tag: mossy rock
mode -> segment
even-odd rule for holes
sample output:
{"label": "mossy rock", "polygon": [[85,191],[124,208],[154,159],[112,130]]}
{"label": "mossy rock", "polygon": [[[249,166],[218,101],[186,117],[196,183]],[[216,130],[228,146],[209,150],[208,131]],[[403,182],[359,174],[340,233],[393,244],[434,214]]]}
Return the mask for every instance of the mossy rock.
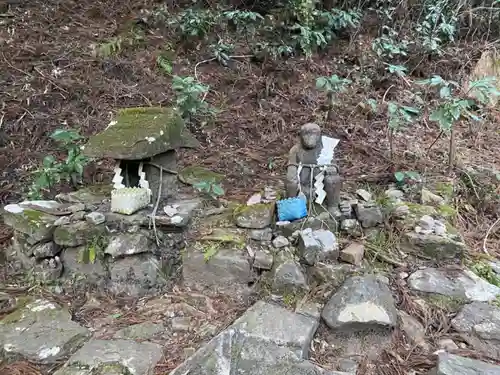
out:
{"label": "mossy rock", "polygon": [[468,249],[458,236],[451,234],[445,236],[441,236],[433,234],[421,234],[414,232],[410,232],[405,234],[402,246],[403,250],[415,253],[420,253],[434,260],[438,261],[446,259],[453,259],[462,258]]}
{"label": "mossy rock", "polygon": [[138,107],[136,108],[128,108],[119,110],[116,117],[104,131],[90,138],[82,151],[86,156],[94,158],[109,158],[127,160],[139,160],[148,158],[182,147],[193,148],[198,147],[199,143],[190,132],[186,129],[184,121],[178,112],[172,108],[150,107]]}
{"label": "mossy rock", "polygon": [[234,218],[236,223],[239,227],[253,229],[262,229],[268,227],[272,222],[274,217],[275,203],[262,203],[248,206],[242,205],[236,208],[234,212]]}
{"label": "mossy rock", "polygon": [[202,241],[211,241],[236,244],[240,248],[244,247],[245,242],[245,236],[241,232],[241,228],[240,230],[233,228],[214,228],[210,234],[206,235],[201,238]]}
{"label": "mossy rock", "polygon": [[87,244],[98,236],[102,236],[105,232],[105,224],[95,225],[87,222],[81,221],[79,222],[58,226],[54,232],[54,242],[58,245],[66,247],[75,247]]}
{"label": "mossy rock", "polygon": [[178,175],[179,180],[184,183],[188,185],[195,185],[201,182],[210,181],[214,183],[219,184],[224,180],[224,175],[211,171],[208,169],[198,166],[189,166],[180,171]]}
{"label": "mossy rock", "polygon": [[12,204],[5,206],[2,211],[2,215],[4,223],[17,231],[27,235],[35,242],[37,242],[51,239],[55,228],[54,223],[58,218],[57,216],[48,214],[40,211],[23,207],[23,203],[18,204]]}

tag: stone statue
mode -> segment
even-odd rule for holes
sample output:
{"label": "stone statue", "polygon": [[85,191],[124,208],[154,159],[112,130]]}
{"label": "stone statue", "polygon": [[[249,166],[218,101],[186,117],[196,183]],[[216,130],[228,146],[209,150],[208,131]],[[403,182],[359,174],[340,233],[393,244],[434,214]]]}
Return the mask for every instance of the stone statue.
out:
{"label": "stone statue", "polygon": [[287,197],[295,197],[302,192],[311,204],[312,200],[322,206],[326,197],[326,207],[331,214],[335,216],[339,216],[339,207],[341,180],[334,158],[334,150],[339,141],[330,137],[322,136],[320,127],[316,124],[312,123],[307,123],[300,128],[300,142],[293,146],[289,153],[286,183],[285,182]]}

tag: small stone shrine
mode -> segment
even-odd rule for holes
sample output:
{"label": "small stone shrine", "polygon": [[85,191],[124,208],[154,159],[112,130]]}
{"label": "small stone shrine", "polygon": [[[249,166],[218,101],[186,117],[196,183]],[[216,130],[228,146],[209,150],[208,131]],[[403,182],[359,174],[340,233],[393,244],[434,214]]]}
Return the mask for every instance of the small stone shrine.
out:
{"label": "small stone shrine", "polygon": [[117,161],[112,185],[108,184],[88,186],[77,191],[57,195],[55,200],[22,202],[5,206],[1,212],[4,222],[14,230],[12,247],[8,253],[8,259],[41,282],[68,281],[77,281],[106,288],[113,293],[137,296],[155,292],[163,287],[170,277],[174,277],[180,265],[180,250],[184,245],[184,231],[192,217],[201,205],[201,199],[193,195],[183,196],[177,190],[176,150],[181,147],[196,147],[198,143],[185,127],[183,119],[171,108],[130,108],[120,110],[115,118],[104,131],[92,137],[83,148],[83,153],[92,158],[111,158]]}
{"label": "small stone shrine", "polygon": [[[115,118],[104,131],[90,138],[82,152],[87,156],[93,158],[109,158],[117,160],[113,182],[114,186],[112,202],[116,201],[119,206],[130,204],[131,197],[141,192],[140,202],[126,213],[130,213],[160,199],[175,198],[177,191],[177,174],[176,149],[183,148],[194,148],[199,145],[197,141],[185,127],[184,122],[177,111],[170,108],[150,107],[130,108],[120,110]],[[119,208],[116,212],[121,212]]]}

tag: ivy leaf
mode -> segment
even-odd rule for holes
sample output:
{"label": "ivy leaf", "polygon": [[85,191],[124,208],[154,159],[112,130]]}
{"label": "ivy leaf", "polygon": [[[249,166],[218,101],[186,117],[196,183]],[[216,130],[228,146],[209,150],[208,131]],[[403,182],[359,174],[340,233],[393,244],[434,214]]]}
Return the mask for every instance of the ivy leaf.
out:
{"label": "ivy leaf", "polygon": [[169,75],[172,73],[173,69],[172,63],[166,58],[160,55],[160,56],[157,57],[157,62],[158,66],[162,69],[162,71],[168,75]]}
{"label": "ivy leaf", "polygon": [[316,88],[320,90],[325,90],[329,91],[331,89],[329,83],[328,79],[325,77],[318,77],[316,80]]}
{"label": "ivy leaf", "polygon": [[452,121],[445,107],[444,106],[440,106],[430,114],[429,119],[431,121],[437,122],[442,130],[443,130],[447,131],[451,129],[452,125]]}
{"label": "ivy leaf", "polygon": [[451,93],[451,90],[449,86],[443,86],[440,90],[439,94],[442,99],[450,97]]}
{"label": "ivy leaf", "polygon": [[55,162],[55,157],[52,155],[49,155],[45,156],[42,163],[43,167],[48,168],[50,168],[54,166]]}
{"label": "ivy leaf", "polygon": [[67,144],[81,139],[82,138],[76,131],[72,130],[70,130],[58,129],[51,134],[50,138],[54,139],[56,141],[61,142]]}
{"label": "ivy leaf", "polygon": [[213,194],[217,196],[221,196],[225,193],[223,188],[218,184],[213,184],[212,186],[212,190]]}
{"label": "ivy leaf", "polygon": [[90,246],[88,249],[88,259],[91,264],[94,264],[96,259],[96,248],[94,246]]}
{"label": "ivy leaf", "polygon": [[395,173],[394,176],[395,177],[397,182],[403,182],[405,177],[405,173],[400,171],[399,171]]}

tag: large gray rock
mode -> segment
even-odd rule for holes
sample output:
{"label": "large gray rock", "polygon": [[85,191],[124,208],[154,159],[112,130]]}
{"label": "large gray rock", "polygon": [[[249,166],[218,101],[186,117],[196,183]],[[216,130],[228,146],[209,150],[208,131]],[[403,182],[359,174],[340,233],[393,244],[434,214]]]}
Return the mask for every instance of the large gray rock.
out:
{"label": "large gray rock", "polygon": [[58,217],[29,207],[31,202],[22,202],[18,204],[10,204],[4,207],[2,211],[2,216],[4,223],[15,230],[27,235],[32,240],[31,244],[41,241],[51,240],[55,227],[54,223],[58,218]]}
{"label": "large gray rock", "polygon": [[31,251],[33,255],[36,259],[40,259],[52,257],[58,254],[61,250],[54,242],[50,241],[50,242],[41,243],[37,244],[32,247]]}
{"label": "large gray rock", "polygon": [[133,296],[138,296],[146,294],[162,286],[165,281],[161,276],[162,265],[156,257],[150,254],[137,254],[139,255],[129,256],[115,261],[109,266],[110,270],[111,283],[110,287],[112,292],[116,294],[125,294]]}
{"label": "large gray rock", "polygon": [[294,313],[281,307],[272,304],[259,301],[250,308],[238,319],[233,324],[231,328],[242,331],[266,341],[270,341],[279,346],[284,346],[296,353],[301,358],[308,358],[309,347],[319,323],[319,318]]}
{"label": "large gray rock", "polygon": [[197,289],[217,289],[222,292],[233,292],[244,289],[255,280],[255,274],[253,273],[249,259],[240,251],[235,249],[221,249],[211,256],[208,257],[203,253],[195,249],[186,249],[183,255],[183,268],[182,266],[183,280],[185,285]]}
{"label": "large gray rock", "polygon": [[303,260],[309,265],[313,265],[317,263],[329,260],[333,261],[337,260],[339,253],[339,248],[335,235],[330,231],[322,229],[314,230],[308,228],[301,231],[299,235],[299,251]]}
{"label": "large gray rock", "polygon": [[460,238],[459,236],[449,234],[445,236],[431,233],[427,234],[423,233],[409,232],[404,235],[404,240],[402,244],[403,250],[416,253],[421,253],[436,260],[449,259],[454,259],[463,256],[467,248]]}
{"label": "large gray rock", "polygon": [[315,216],[311,216],[300,220],[296,220],[292,222],[284,222],[277,224],[277,229],[280,233],[286,237],[290,237],[297,231],[299,231],[305,228],[310,228],[313,230],[323,229],[328,230],[334,232],[337,230],[337,221],[327,212],[325,211]]}
{"label": "large gray rock", "polygon": [[275,345],[272,341],[264,340],[237,329],[230,328],[224,331],[201,348],[192,356],[169,375],[210,375],[233,374],[258,375],[340,375],[342,373],[329,372],[318,367],[308,361],[303,360],[287,348]]}
{"label": "large gray rock", "polygon": [[330,299],[323,310],[322,316],[328,326],[337,331],[362,331],[374,329],[389,329],[396,326],[398,317],[394,299],[387,285],[383,283],[375,275],[369,275],[365,276],[355,276],[348,279],[343,285]]}
{"label": "large gray rock", "polygon": [[265,228],[263,229],[259,229],[251,230],[249,234],[249,237],[254,240],[259,241],[271,241],[272,239],[273,232],[271,228]]}
{"label": "large gray rock", "polygon": [[500,308],[496,306],[480,302],[474,302],[464,306],[452,321],[452,327],[464,337],[469,344],[473,346],[475,350],[479,350],[488,355],[493,357],[500,358]]}
{"label": "large gray rock", "polygon": [[69,312],[52,302],[41,299],[37,300],[19,299],[20,308],[3,318],[0,322],[0,358],[2,353],[5,357],[22,358],[31,361],[50,364],[57,363],[61,359],[74,352],[86,341],[90,334],[87,329],[72,321]]}
{"label": "large gray rock", "polygon": [[438,294],[446,296],[465,300],[466,301],[474,301],[483,302],[495,300],[500,293],[500,288],[487,282],[469,270],[453,270],[430,268],[415,271],[408,279],[408,283],[411,289],[421,292]]}
{"label": "large gray rock", "polygon": [[152,252],[153,244],[149,238],[145,234],[139,233],[121,233],[110,238],[108,245],[104,252],[110,255],[114,258],[143,253]]}
{"label": "large gray rock", "polygon": [[459,356],[443,352],[445,353],[439,353],[437,367],[429,373],[433,375],[500,375],[500,366],[469,358]]}
{"label": "large gray rock", "polygon": [[364,203],[366,204],[358,204],[355,208],[356,216],[360,223],[363,228],[371,228],[383,223],[384,218],[382,213],[379,207],[375,205]]}
{"label": "large gray rock", "polygon": [[93,264],[92,262],[86,263],[82,261],[82,253],[88,249],[84,246],[72,248],[67,248],[62,251],[60,255],[64,267],[64,271],[63,273],[64,277],[74,280],[84,280],[88,283],[105,286],[104,285],[109,276],[107,266],[102,259],[96,259]]}
{"label": "large gray rock", "polygon": [[83,149],[85,155],[94,158],[107,158],[129,160],[137,160],[149,158],[181,147],[198,147],[199,143],[186,128],[183,120],[176,110],[172,108],[149,107],[145,108],[127,108],[119,110],[115,119],[104,131],[90,138]]}
{"label": "large gray rock", "polygon": [[301,291],[308,290],[308,286],[306,277],[300,265],[292,260],[288,260],[283,263],[278,265],[275,269],[273,273],[272,286],[272,290],[277,293],[295,293]]}
{"label": "large gray rock", "polygon": [[155,365],[163,358],[163,350],[160,345],[148,342],[138,343],[134,341],[117,339],[115,340],[92,340],[87,343],[71,357],[62,368],[57,371],[54,375],[106,375],[110,374],[115,375],[122,374],[145,375],[153,375]]}
{"label": "large gray rock", "polygon": [[273,220],[275,207],[274,203],[261,203],[253,205],[246,206],[238,210],[235,214],[235,220],[237,225],[242,228],[259,229],[265,228],[269,226]]}
{"label": "large gray rock", "polygon": [[104,224],[96,225],[83,221],[77,222],[57,227],[54,232],[54,242],[60,246],[69,247],[75,247],[87,244],[96,238],[103,235],[106,231]]}

